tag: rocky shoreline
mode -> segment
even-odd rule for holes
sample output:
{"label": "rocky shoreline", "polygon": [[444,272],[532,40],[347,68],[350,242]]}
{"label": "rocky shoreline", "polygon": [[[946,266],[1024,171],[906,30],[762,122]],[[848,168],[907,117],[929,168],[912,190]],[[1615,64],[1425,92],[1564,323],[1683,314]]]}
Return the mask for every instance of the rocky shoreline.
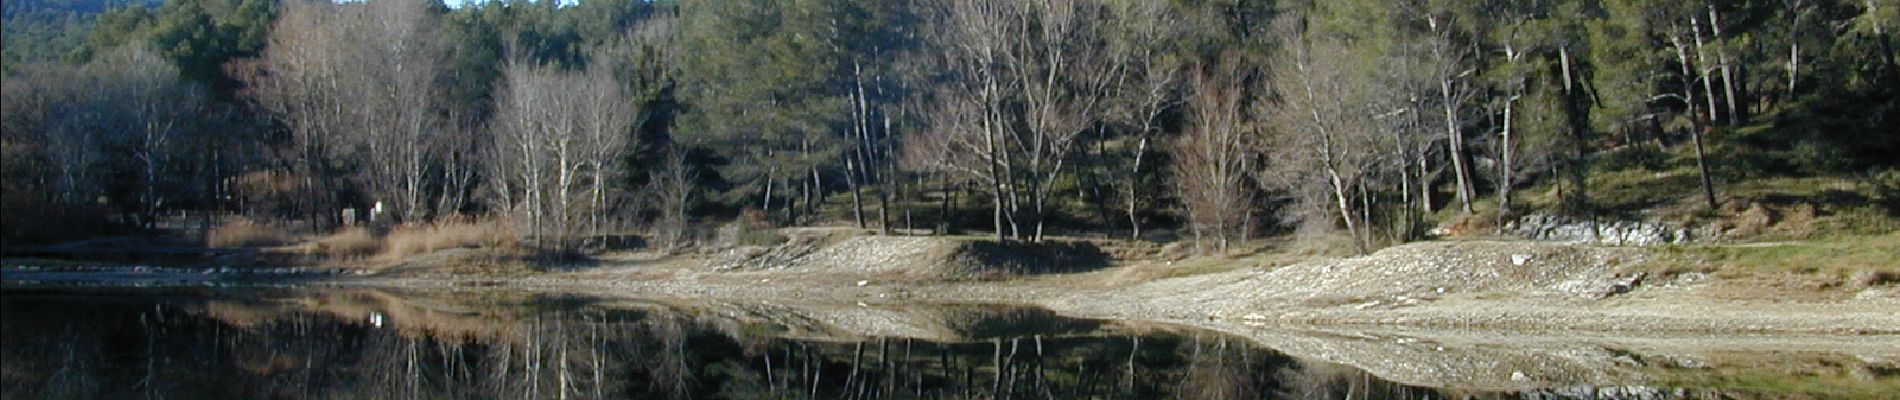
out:
{"label": "rocky shoreline", "polygon": [[[602,261],[593,266],[549,272],[502,274],[435,274],[414,265],[375,272],[343,268],[203,268],[7,266],[0,273],[7,285],[120,285],[129,286],[279,284],[333,286],[567,292],[614,296],[728,300],[965,303],[991,303],[1034,306],[1078,316],[1195,324],[1209,321],[1252,326],[1360,326],[1547,331],[1825,334],[1834,335],[1900,335],[1900,290],[1889,282],[1820,300],[1795,300],[1738,294],[1719,277],[1697,272],[1655,274],[1630,267],[1650,261],[1651,249],[1519,241],[1441,241],[1402,245],[1358,258],[1317,258],[1274,267],[1248,258],[1228,260],[1230,271],[1107,285],[1105,277],[1172,265],[1172,260],[1123,261],[1089,272],[1050,274],[1007,274],[1039,256],[1003,257],[952,239],[860,236],[740,252],[748,259],[782,259],[759,269],[726,253]],[[785,256],[784,248],[803,249]],[[433,262],[458,263],[450,257]]]}

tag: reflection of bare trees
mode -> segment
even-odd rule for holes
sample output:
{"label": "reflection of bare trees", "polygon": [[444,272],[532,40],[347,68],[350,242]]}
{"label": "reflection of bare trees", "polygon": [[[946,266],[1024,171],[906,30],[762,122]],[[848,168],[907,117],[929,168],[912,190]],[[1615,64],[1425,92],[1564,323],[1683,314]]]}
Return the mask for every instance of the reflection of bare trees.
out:
{"label": "reflection of bare trees", "polygon": [[1277,378],[1285,384],[1279,395],[1289,398],[1334,399],[1409,399],[1442,398],[1446,397],[1432,390],[1401,385],[1380,379],[1365,371],[1343,365],[1323,362],[1303,362],[1296,368],[1290,368],[1279,371]]}
{"label": "reflection of bare trees", "polygon": [[94,359],[96,349],[81,350],[82,342],[73,336],[60,341],[57,351],[60,361],[46,382],[44,398],[92,398],[99,396],[100,384],[94,376],[97,372],[93,370]]}
{"label": "reflection of bare trees", "polygon": [[[381,307],[385,323],[379,326],[360,314],[298,310],[270,318],[255,317],[271,311],[201,306],[145,306],[127,306],[67,331],[5,327],[5,398],[355,398],[378,399],[482,398],[537,399],[666,398],[883,399],[928,398],[1005,399],[1110,398],[1248,399],[1276,396],[1302,398],[1407,398],[1427,392],[1391,384],[1349,367],[1302,363],[1224,336],[1153,334],[1112,337],[1089,334],[1016,335],[993,329],[977,329],[998,334],[973,342],[880,338],[841,342],[782,339],[770,327],[720,326],[675,310],[606,310],[577,307],[519,310],[511,317],[488,315],[485,330],[465,329],[475,321],[424,321],[439,315]],[[234,315],[251,315],[248,320],[226,321]],[[7,319],[32,318],[9,311]]]}
{"label": "reflection of bare trees", "polygon": [[1261,356],[1236,343],[1230,344],[1230,339],[1225,337],[1203,338],[1197,335],[1190,346],[1187,365],[1182,380],[1175,393],[1177,398],[1218,400],[1267,398],[1271,383],[1264,374],[1265,366],[1252,364]]}
{"label": "reflection of bare trees", "polygon": [[688,362],[686,343],[688,334],[686,324],[677,318],[660,318],[649,322],[650,332],[658,342],[655,350],[651,355],[649,374],[653,377],[651,383],[656,392],[668,395],[673,398],[691,398],[694,378],[692,369]]}

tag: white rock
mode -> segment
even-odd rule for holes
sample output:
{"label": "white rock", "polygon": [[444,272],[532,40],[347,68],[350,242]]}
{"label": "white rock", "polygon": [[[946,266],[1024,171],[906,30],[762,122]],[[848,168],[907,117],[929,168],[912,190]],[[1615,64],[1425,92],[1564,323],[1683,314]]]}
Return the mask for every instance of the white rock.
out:
{"label": "white rock", "polygon": [[1511,261],[1514,266],[1523,266],[1534,258],[1532,255],[1526,254],[1512,254],[1511,257]]}

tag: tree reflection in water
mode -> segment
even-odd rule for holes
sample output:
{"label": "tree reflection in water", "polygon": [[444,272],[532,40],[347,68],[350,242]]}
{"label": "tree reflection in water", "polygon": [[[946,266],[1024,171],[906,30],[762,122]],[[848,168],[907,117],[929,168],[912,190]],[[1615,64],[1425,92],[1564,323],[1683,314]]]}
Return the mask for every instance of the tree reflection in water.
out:
{"label": "tree reflection in water", "polygon": [[1432,391],[1388,383],[1354,369],[1323,363],[1305,363],[1231,337],[1208,333],[1110,332],[1090,321],[1066,320],[1037,311],[955,312],[962,320],[949,322],[962,338],[840,337],[787,338],[787,329],[769,324],[741,323],[662,309],[624,309],[555,302],[524,311],[488,310],[430,313],[392,309],[353,310],[346,299],[261,300],[99,295],[14,295],[5,297],[1,386],[7,399],[44,398],[500,398],[523,399],[641,398],[903,399],[907,398],[1062,399],[1443,398]]}

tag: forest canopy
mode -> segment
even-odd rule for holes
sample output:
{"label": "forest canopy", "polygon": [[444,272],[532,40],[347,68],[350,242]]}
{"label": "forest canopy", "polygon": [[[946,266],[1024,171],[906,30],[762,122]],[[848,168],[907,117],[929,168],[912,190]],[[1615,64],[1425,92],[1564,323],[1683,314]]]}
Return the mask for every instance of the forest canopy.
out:
{"label": "forest canopy", "polygon": [[[1806,177],[1865,182],[1875,193],[1847,203],[1894,208],[1900,193],[1900,68],[1893,36],[1900,23],[1900,0],[1652,1],[1628,0],[1170,0],[682,0],[482,1],[450,7],[434,0],[176,0],[156,1],[24,0],[5,3],[4,113],[0,127],[7,243],[34,243],[162,228],[169,217],[231,214],[319,233],[354,224],[421,224],[454,219],[498,220],[532,245],[561,250],[598,248],[609,235],[639,235],[669,246],[687,245],[730,220],[760,226],[847,225],[887,232],[973,233],[1029,242],[1056,235],[1190,239],[1211,249],[1290,231],[1339,240],[1356,251],[1426,237],[1433,229],[1480,219],[1497,228],[1528,214],[1619,220],[1679,208],[1689,215],[1721,214],[1753,188]],[[1613,185],[1628,175],[1653,177],[1639,185]]]}

